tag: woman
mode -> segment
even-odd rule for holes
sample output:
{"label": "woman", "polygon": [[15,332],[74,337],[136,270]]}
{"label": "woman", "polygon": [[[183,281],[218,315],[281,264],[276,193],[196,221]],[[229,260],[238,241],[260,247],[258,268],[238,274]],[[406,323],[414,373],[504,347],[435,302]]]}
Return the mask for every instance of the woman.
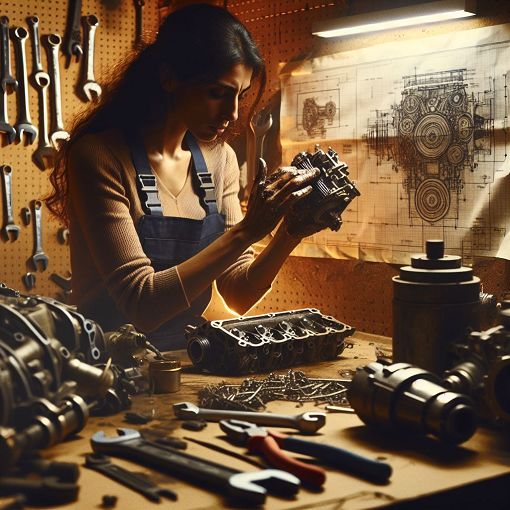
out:
{"label": "woman", "polygon": [[[51,175],[54,191],[47,201],[48,207],[69,225],[74,298],[81,312],[100,323],[104,330],[112,330],[127,322],[132,323],[162,350],[185,347],[184,326],[202,323],[201,315],[209,302],[213,280],[228,307],[243,314],[267,292],[281,265],[300,240],[299,236],[290,237],[285,227],[293,204],[308,193],[318,171],[300,171],[290,168],[279,171],[271,181],[266,181],[262,164],[243,219],[238,199],[239,169],[233,149],[220,139],[238,116],[238,103],[254,81],[259,81],[258,100],[265,80],[264,64],[246,28],[226,10],[208,5],[194,4],[171,13],[161,26],[155,42],[144,49],[107,89],[98,107],[77,123]],[[270,243],[256,258],[249,246],[275,229],[288,212]]]}

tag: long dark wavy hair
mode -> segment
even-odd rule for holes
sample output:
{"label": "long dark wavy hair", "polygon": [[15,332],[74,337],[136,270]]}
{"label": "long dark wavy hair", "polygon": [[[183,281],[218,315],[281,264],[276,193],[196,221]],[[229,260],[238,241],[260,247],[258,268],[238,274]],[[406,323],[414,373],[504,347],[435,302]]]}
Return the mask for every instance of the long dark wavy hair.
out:
{"label": "long dark wavy hair", "polygon": [[161,109],[167,105],[168,92],[162,88],[161,72],[164,68],[169,76],[185,83],[192,83],[213,81],[230,70],[234,65],[242,64],[251,69],[253,78],[259,81],[259,88],[247,118],[251,117],[262,94],[266,80],[265,65],[257,47],[246,27],[233,15],[225,9],[207,4],[191,4],[169,14],[162,24],[154,42],[139,49],[112,70],[110,78],[104,86],[100,102],[76,118],[69,139],[59,150],[50,178],[53,189],[45,199],[48,209],[65,225],[69,224],[68,205],[68,181],[66,169],[69,151],[75,142],[85,134],[134,125],[146,125],[150,120],[161,116]]}

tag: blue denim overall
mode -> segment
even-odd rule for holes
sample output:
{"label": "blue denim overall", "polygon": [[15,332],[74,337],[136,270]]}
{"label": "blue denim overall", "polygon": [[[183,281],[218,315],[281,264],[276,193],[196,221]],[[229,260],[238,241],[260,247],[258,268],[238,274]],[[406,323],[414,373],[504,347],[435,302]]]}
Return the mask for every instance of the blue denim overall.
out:
{"label": "blue denim overall", "polygon": [[[141,244],[155,271],[163,270],[174,266],[190,258],[203,249],[220,236],[225,230],[225,217],[218,212],[213,181],[197,142],[190,132],[186,132],[185,142],[192,154],[192,176],[194,187],[207,216],[202,220],[164,216],[158,194],[156,179],[149,162],[141,137],[134,133],[126,133],[126,137],[137,176],[138,193],[145,215],[141,217],[137,225],[137,231]],[[212,288],[210,285],[203,293],[191,302],[191,306],[168,321],[155,331],[147,333],[147,338],[162,351],[186,348],[184,333],[186,325],[197,325],[204,322],[202,315],[210,300]],[[125,323],[129,322],[118,309],[112,299],[108,297],[111,303],[107,304],[101,300],[101,307],[107,306],[108,312],[107,322],[99,320],[103,328],[114,329]]]}

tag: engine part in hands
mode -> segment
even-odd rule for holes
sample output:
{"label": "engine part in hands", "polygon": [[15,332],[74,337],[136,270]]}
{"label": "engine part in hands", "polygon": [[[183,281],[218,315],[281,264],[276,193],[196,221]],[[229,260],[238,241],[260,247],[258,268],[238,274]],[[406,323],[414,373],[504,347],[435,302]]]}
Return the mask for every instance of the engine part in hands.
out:
{"label": "engine part in hands", "polygon": [[16,136],[16,131],[14,127],[10,125],[8,118],[8,110],[7,95],[11,92],[18,89],[18,83],[11,73],[9,34],[9,19],[5,16],[0,16],[0,55],[1,59],[0,72],[0,92],[2,96],[0,103],[0,133],[6,133],[8,143],[13,143]]}
{"label": "engine part in hands", "polygon": [[278,427],[288,427],[299,431],[304,434],[314,434],[325,425],[326,419],[326,414],[319,412],[307,412],[296,415],[285,415],[270,413],[253,412],[231,411],[200,408],[193,404],[188,402],[181,402],[173,405],[175,416],[179,419],[202,419],[208,421],[217,421],[233,419],[248,421],[260,425],[264,425]]}
{"label": "engine part in hands", "polygon": [[[284,452],[286,435],[276,436],[282,439],[278,440],[271,434],[267,430],[252,423],[240,420],[222,420],[219,422],[221,429],[234,444],[246,446],[249,452],[261,455],[264,458],[272,465],[279,469],[293,474],[299,478],[303,484],[318,486],[323,485],[326,479],[326,472],[321,468],[298,460],[288,456]],[[314,443],[304,442],[309,444],[308,452],[298,452],[312,455]]]}
{"label": "engine part in hands", "polygon": [[38,271],[40,266],[41,271],[45,271],[47,268],[49,260],[42,247],[42,209],[43,205],[40,200],[33,200],[31,203],[34,219],[34,251],[31,260],[35,271]]}
{"label": "engine part in hands", "polygon": [[2,177],[3,198],[6,220],[3,228],[2,229],[2,233],[6,241],[15,241],[18,239],[21,229],[14,221],[12,191],[12,167],[9,165],[1,165],[0,170]]}
{"label": "engine part in hands", "polygon": [[184,439],[195,443],[201,446],[205,447],[223,454],[228,455],[253,465],[261,469],[265,469],[266,465],[263,463],[246,455],[238,453],[229,448],[230,449],[225,448],[214,443],[209,442],[186,436]]}
{"label": "engine part in hands", "polygon": [[292,437],[276,432],[267,430],[252,423],[238,420],[221,420],[220,427],[234,444],[247,445],[249,452],[261,454],[274,466],[294,474],[303,482],[321,486],[325,480],[325,471],[316,467],[286,456],[281,450],[284,450],[311,456],[325,464],[338,468],[345,472],[352,474],[377,482],[387,482],[392,473],[392,469],[389,464],[368,458],[338,447]]}
{"label": "engine part in hands", "polygon": [[134,48],[138,48],[142,43],[143,29],[143,9],[145,4],[145,0],[134,0],[135,12],[135,29]]}
{"label": "engine part in hands", "polygon": [[80,96],[86,101],[98,100],[102,91],[101,86],[95,81],[94,70],[95,33],[99,23],[99,19],[94,15],[90,15],[82,17],[82,23],[84,27],[85,41],[85,55],[82,64],[81,78],[77,89]]}
{"label": "engine part in hands", "polygon": [[24,285],[27,290],[31,290],[35,287],[36,281],[36,275],[31,272],[27,272],[22,276],[22,280]]}
{"label": "engine part in hands", "polygon": [[480,288],[480,281],[473,273],[472,268],[462,266],[460,256],[444,255],[444,242],[440,240],[427,240],[426,245],[426,253],[411,257],[411,265],[401,267],[399,276],[393,277],[393,361],[414,364],[439,375],[452,366],[451,346],[467,336],[468,329],[479,330]]}
{"label": "engine part in hands", "polygon": [[252,117],[247,130],[246,147],[246,181],[241,183],[241,187],[239,195],[242,208],[245,212],[249,197],[255,178],[260,158],[263,158],[264,142],[265,137],[272,125],[272,116],[269,109],[263,109]]}
{"label": "engine part in hands", "polygon": [[17,95],[18,99],[18,115],[15,128],[18,142],[21,142],[24,136],[26,137],[26,144],[32,144],[38,136],[38,129],[32,123],[29,110],[28,84],[26,62],[26,53],[25,42],[28,37],[28,33],[26,29],[22,27],[11,28],[11,34],[14,44],[16,63],[16,69],[18,85]]}
{"label": "engine part in hands", "polygon": [[214,373],[236,374],[266,372],[299,364],[325,360],[333,360],[345,349],[344,339],[355,332],[354,328],[341,322],[330,316],[323,315],[318,309],[310,308],[228,319],[209,321],[195,328],[189,327],[186,333],[188,354],[194,365],[202,370]]}
{"label": "engine part in hands", "polygon": [[83,54],[83,50],[81,44],[81,28],[80,23],[82,3],[81,0],[69,0],[68,6],[66,26],[62,47],[62,51],[66,57],[65,64],[65,68],[69,67],[73,56],[75,56],[77,63]]}
{"label": "engine part in hands", "polygon": [[39,117],[39,135],[38,146],[33,155],[33,160],[40,170],[44,170],[49,167],[52,167],[56,155],[56,151],[49,139],[49,131],[47,99],[47,92],[50,82],[49,74],[43,70],[42,66],[39,33],[39,18],[36,16],[31,16],[27,18],[32,46],[32,71],[30,78],[32,85],[36,90],[38,95]]}
{"label": "engine part in hands", "polygon": [[61,38],[57,33],[47,35],[43,38],[43,42],[46,48],[47,54],[48,66],[50,74],[50,140],[57,150],[59,140],[67,140],[70,134],[64,129],[63,122],[62,107],[60,74],[59,55],[59,51],[61,43]]}
{"label": "engine part in hands", "polygon": [[179,391],[181,379],[181,364],[180,360],[174,357],[169,357],[163,354],[163,359],[154,359],[149,362],[149,371],[150,391],[153,393],[170,393]]}
{"label": "engine part in hands", "polygon": [[240,472],[212,462],[160,445],[142,438],[137,430],[120,428],[116,437],[107,437],[103,431],[96,432],[91,439],[92,448],[97,453],[123,457],[138,463],[166,471],[173,475],[195,484],[205,485],[220,491],[237,500],[242,500],[245,504],[258,505],[264,503],[268,490],[283,495],[292,496],[298,491],[300,484],[296,477],[283,471],[271,469],[253,472]]}
{"label": "engine part in hands", "polygon": [[452,349],[455,362],[444,374],[444,384],[449,390],[470,395],[475,401],[479,415],[484,419],[496,423],[510,423],[510,395],[508,391],[510,384],[510,309],[501,309],[499,313],[499,325],[484,331],[472,331],[465,340],[453,345]]}
{"label": "engine part in hands", "polygon": [[472,399],[465,395],[448,390],[437,375],[406,363],[398,363],[387,365],[377,362],[373,362],[359,368],[353,378],[348,394],[349,401],[360,419],[366,423],[380,429],[413,435],[423,435],[430,434],[447,443],[458,444],[465,442],[473,435],[477,427],[477,418]]}
{"label": "engine part in hands", "polygon": [[324,153],[317,144],[314,153],[304,152],[298,153],[291,162],[292,166],[301,169],[319,168],[320,172],[319,178],[311,184],[312,192],[302,199],[296,207],[296,211],[301,223],[305,225],[312,224],[327,227],[334,231],[338,231],[342,224],[341,215],[354,198],[361,195],[354,183],[350,181],[348,177],[349,173],[347,164],[339,160],[338,155],[331,147]]}
{"label": "engine part in hands", "polygon": [[177,494],[172,490],[160,487],[152,482],[146,477],[134,472],[128,470],[111,462],[110,457],[100,454],[89,455],[85,458],[85,466],[102,474],[143,495],[151,501],[160,502],[162,497],[170,499],[174,501],[177,500]]}
{"label": "engine part in hands", "polygon": [[200,406],[205,408],[222,409],[242,411],[257,411],[264,408],[266,403],[275,400],[283,400],[299,402],[313,402],[317,405],[326,403],[333,404],[349,405],[346,395],[350,379],[322,379],[308,378],[303,372],[290,369],[286,374],[277,374],[271,373],[264,379],[247,378],[240,384],[228,384],[224,382],[217,385],[207,385],[198,392]]}

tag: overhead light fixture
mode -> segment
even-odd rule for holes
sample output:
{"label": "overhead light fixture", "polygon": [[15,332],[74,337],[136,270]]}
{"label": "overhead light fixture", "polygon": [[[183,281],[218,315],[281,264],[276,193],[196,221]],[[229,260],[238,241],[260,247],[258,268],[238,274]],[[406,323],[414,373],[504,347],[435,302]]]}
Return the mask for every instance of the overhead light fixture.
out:
{"label": "overhead light fixture", "polygon": [[476,0],[439,0],[405,7],[373,12],[317,22],[312,25],[312,34],[322,37],[338,37],[408,26],[449,20],[476,15]]}

